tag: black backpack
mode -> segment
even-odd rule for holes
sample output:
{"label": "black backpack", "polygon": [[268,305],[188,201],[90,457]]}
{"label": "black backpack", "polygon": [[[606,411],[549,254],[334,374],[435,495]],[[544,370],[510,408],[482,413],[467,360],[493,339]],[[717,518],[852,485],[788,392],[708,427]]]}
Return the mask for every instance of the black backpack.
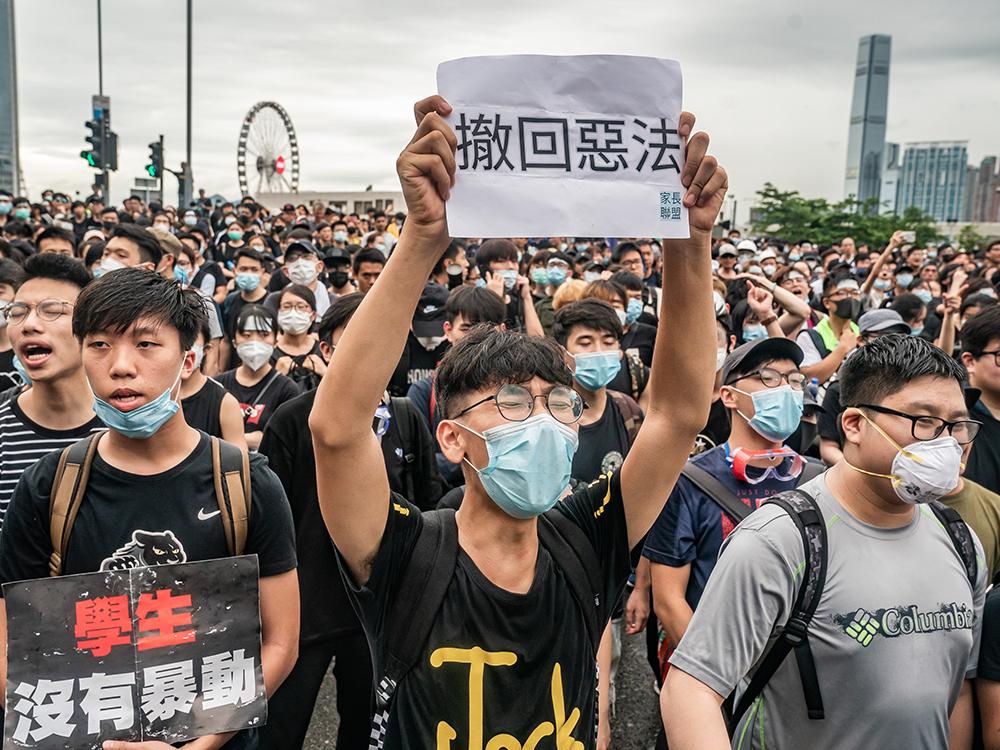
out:
{"label": "black backpack", "polygon": [[[382,674],[376,672],[375,705],[369,750],[380,750],[384,741],[392,698],[399,683],[419,660],[454,573],[458,555],[458,535],[454,509],[443,509],[422,513],[423,523],[411,555],[397,585],[397,594],[387,618],[387,637]],[[603,576],[597,553],[583,531],[568,517],[557,509],[538,517],[538,542],[550,555],[566,577],[571,591],[585,619],[588,634],[596,656],[603,630],[605,612],[610,612],[615,602],[602,602]]]}
{"label": "black backpack", "polygon": [[[809,720],[821,720],[826,718],[815,664],[809,643],[808,629],[823,592],[828,567],[826,523],[814,497],[801,490],[796,489],[767,498],[766,502],[781,507],[791,518],[801,534],[804,551],[804,575],[785,628],[759,663],[746,690],[731,712],[729,726],[731,735],[735,731],[741,718],[761,693],[789,653],[794,650]],[[936,501],[928,505],[946,530],[964,566],[971,586],[975,587],[978,571],[974,542],[967,526],[956,511]],[[726,702],[733,703],[735,692]]]}

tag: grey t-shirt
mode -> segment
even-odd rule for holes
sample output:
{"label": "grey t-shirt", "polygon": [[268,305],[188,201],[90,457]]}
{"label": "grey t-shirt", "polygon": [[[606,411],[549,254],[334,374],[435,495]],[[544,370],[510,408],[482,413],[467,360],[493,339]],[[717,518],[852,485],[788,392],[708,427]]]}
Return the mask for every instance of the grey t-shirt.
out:
{"label": "grey t-shirt", "polygon": [[[937,749],[948,747],[949,717],[964,679],[975,676],[987,575],[981,544],[976,540],[979,576],[974,593],[951,539],[928,507],[919,507],[909,525],[893,529],[875,528],[855,519],[830,495],[824,474],[800,488],[816,497],[828,527],[828,566],[825,587],[808,632],[827,718],[809,720],[794,655],[789,655],[738,726],[732,746],[741,750],[874,748]],[[745,690],[746,677],[789,618],[804,564],[801,535],[783,510],[766,504],[749,516],[728,538],[692,621],[669,662],[725,697],[739,684]]]}

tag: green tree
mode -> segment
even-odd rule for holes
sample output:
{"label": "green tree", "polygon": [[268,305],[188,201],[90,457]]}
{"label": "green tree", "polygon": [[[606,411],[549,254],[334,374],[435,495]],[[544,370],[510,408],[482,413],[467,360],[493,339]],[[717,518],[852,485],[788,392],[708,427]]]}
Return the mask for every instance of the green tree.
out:
{"label": "green tree", "polygon": [[917,244],[923,245],[940,239],[932,217],[913,207],[906,209],[902,215],[877,213],[875,199],[862,203],[850,198],[833,204],[822,198],[805,198],[796,191],[783,191],[770,183],[757,192],[758,200],[752,211],[752,226],[755,232],[763,236],[773,236],[792,242],[807,240],[820,245],[828,245],[850,235],[859,244],[868,244],[873,250],[884,246],[894,231],[901,229],[915,231]]}
{"label": "green tree", "polygon": [[973,224],[966,224],[960,231],[957,236],[957,243],[960,248],[970,251],[981,249],[985,243],[987,238],[977,232]]}

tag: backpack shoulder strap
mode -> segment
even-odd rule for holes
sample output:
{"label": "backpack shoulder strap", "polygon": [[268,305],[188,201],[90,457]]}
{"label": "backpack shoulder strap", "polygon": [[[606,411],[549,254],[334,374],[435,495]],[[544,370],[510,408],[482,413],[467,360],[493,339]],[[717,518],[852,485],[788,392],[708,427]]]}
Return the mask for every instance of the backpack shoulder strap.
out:
{"label": "backpack shoulder strap", "polygon": [[631,396],[634,401],[638,402],[642,392],[648,383],[649,374],[648,369],[638,356],[638,355],[626,353],[625,358],[629,374]]}
{"label": "backpack shoulder strap", "polygon": [[415,494],[415,486],[413,472],[413,465],[416,459],[415,437],[413,434],[411,418],[417,416],[411,401],[407,397],[391,396],[391,402],[392,414],[400,440],[403,453],[403,470],[406,487],[407,499],[412,503],[416,503]]}
{"label": "backpack shoulder strap", "polygon": [[735,730],[739,720],[761,693],[789,653],[794,650],[802,684],[803,692],[809,718],[813,720],[822,720],[825,714],[814,661],[809,644],[808,628],[823,592],[827,569],[827,541],[825,521],[814,497],[798,489],[770,497],[767,502],[782,508],[791,518],[802,537],[804,556],[802,579],[787,623],[770,650],[762,659],[747,688],[734,709],[730,729]]}
{"label": "backpack shoulder strap", "polygon": [[739,500],[734,493],[719,480],[690,460],[688,460],[681,473],[699,489],[707,495],[737,524],[747,517],[753,511],[750,507]]}
{"label": "backpack shoulder strap", "polygon": [[245,552],[252,506],[249,460],[248,453],[239,447],[213,436],[210,438],[215,492],[230,556],[239,556]]}
{"label": "backpack shoulder strap", "polygon": [[[588,634],[596,654],[603,632],[601,593],[603,589],[601,568],[597,554],[583,530],[559,510],[555,509],[539,516],[538,529],[539,540],[552,557],[555,563],[566,577],[572,593],[585,617]],[[614,602],[604,602],[603,611],[609,611]]]}
{"label": "backpack shoulder strap", "polygon": [[50,537],[53,550],[50,557],[49,572],[50,576],[57,576],[61,575],[73,525],[86,491],[90,471],[101,433],[94,433],[63,449],[60,456],[50,493]]}
{"label": "backpack shoulder strap", "polygon": [[822,358],[828,356],[830,352],[825,343],[821,334],[814,328],[806,328],[805,331]]}
{"label": "backpack shoulder strap", "polygon": [[393,694],[400,681],[419,659],[433,624],[452,579],[458,556],[458,532],[453,508],[422,513],[422,525],[409,560],[401,576],[387,621],[388,635],[386,646],[384,671],[376,690],[376,698],[379,711],[387,711]]}
{"label": "backpack shoulder strap", "polygon": [[644,416],[642,411],[634,399],[626,394],[609,389],[605,392],[611,397],[623,419],[626,430],[629,448],[633,445],[640,429]]}
{"label": "backpack shoulder strap", "polygon": [[930,505],[931,510],[947,532],[958,555],[962,561],[971,587],[974,592],[978,576],[978,564],[974,541],[969,528],[958,512],[938,501],[933,501]]}

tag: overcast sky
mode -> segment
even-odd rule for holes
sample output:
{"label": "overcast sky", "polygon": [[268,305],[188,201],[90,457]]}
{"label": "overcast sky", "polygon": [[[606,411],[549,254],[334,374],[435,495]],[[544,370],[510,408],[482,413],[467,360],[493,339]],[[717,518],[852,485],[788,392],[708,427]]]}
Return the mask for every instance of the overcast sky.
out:
{"label": "overcast sky", "polygon": [[[197,187],[231,196],[237,195],[236,152],[240,126],[248,109],[259,100],[277,100],[294,121],[301,151],[301,189],[395,189],[394,160],[412,132],[411,103],[434,90],[436,65],[445,59],[480,54],[538,53],[559,54],[609,53],[649,55],[679,59],[684,73],[684,103],[713,138],[713,151],[727,168],[742,220],[754,193],[764,182],[838,200],[842,194],[851,91],[859,36],[884,32],[893,36],[887,140],[968,139],[971,161],[1000,151],[1000,3],[995,0],[842,0],[836,3],[727,0],[713,2],[553,0],[464,1],[412,0],[352,3],[315,1],[212,0],[195,3],[193,163]],[[26,181],[34,198],[44,186],[87,195],[91,172],[80,157],[92,94],[97,92],[96,0],[16,0],[21,152]],[[121,139],[120,170],[112,176],[112,198],[119,198],[146,164],[147,144],[163,132],[168,166],[178,166],[185,149],[185,2],[181,0],[104,0],[104,88],[112,100],[113,124]],[[167,193],[176,196],[176,180],[167,176]]]}

